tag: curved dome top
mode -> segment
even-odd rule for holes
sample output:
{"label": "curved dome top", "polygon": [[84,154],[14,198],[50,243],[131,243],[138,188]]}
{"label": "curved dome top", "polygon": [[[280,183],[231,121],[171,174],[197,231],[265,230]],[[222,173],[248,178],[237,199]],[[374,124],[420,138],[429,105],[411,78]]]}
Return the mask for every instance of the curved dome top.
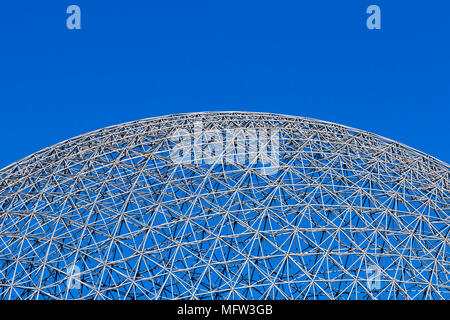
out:
{"label": "curved dome top", "polygon": [[103,299],[126,298],[145,299],[205,298],[210,299],[309,299],[313,298],[404,299],[417,298],[450,299],[449,266],[449,189],[450,169],[448,165],[425,154],[391,140],[366,132],[336,124],[311,119],[273,114],[241,112],[210,112],[174,115],[147,119],[105,128],[70,139],[40,151],[0,170],[0,299],[88,298]]}
{"label": "curved dome top", "polygon": [[[443,165],[448,171],[449,165],[427,154],[393,140],[362,130],[330,122],[304,117],[270,113],[241,111],[221,111],[219,112],[201,112],[169,115],[149,118],[111,126],[90,132],[71,138],[39,151],[2,169],[1,172],[12,166],[31,160],[40,155],[42,155],[52,149],[64,149],[71,144],[85,141],[87,139],[98,139],[103,136],[107,136],[116,132],[123,134],[127,134],[129,130],[135,130],[145,128],[145,130],[155,132],[169,132],[178,128],[177,126],[186,126],[188,123],[192,127],[194,121],[218,121],[236,118],[242,120],[249,119],[253,121],[260,121],[266,125],[273,125],[273,121],[282,121],[286,123],[301,123],[302,126],[311,125],[324,128],[328,127],[333,129],[337,129],[348,134],[354,135],[357,139],[358,135],[369,136],[378,140],[402,149],[419,157],[422,156],[424,160],[434,162],[439,166]],[[163,128],[168,124],[171,128]]]}

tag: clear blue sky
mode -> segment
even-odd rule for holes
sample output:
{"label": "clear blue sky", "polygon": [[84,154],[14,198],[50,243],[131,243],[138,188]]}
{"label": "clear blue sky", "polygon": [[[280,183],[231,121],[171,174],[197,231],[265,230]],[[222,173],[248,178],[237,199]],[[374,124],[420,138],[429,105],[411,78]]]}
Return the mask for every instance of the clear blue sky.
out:
{"label": "clear blue sky", "polygon": [[[27,1],[3,1],[0,10],[0,104],[2,112],[0,131],[1,154],[0,168],[41,149],[77,135],[114,124],[165,114],[214,110],[241,110],[271,112],[310,117],[347,125],[388,137],[430,154],[446,162],[450,162],[449,138],[450,76],[450,1],[382,1],[378,0],[314,1],[144,1],[31,0]],[[69,31],[66,27],[66,7],[71,4],[80,5],[82,12],[82,31]],[[382,14],[382,30],[369,31],[366,27],[366,7],[371,4],[380,5]]]}

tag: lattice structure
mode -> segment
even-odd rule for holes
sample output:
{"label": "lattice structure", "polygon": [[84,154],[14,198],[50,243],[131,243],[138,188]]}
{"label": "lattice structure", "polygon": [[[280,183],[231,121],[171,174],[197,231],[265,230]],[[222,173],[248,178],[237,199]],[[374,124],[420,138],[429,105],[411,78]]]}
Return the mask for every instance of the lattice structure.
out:
{"label": "lattice structure", "polygon": [[[216,112],[166,116],[118,125],[79,136],[38,152],[0,171],[0,298],[5,299],[444,299],[450,299],[449,266],[449,166],[429,156],[393,141],[359,130],[311,119],[270,114],[237,112]],[[180,127],[191,133],[195,123],[200,121],[205,129],[277,129],[279,133],[279,169],[271,175],[262,174],[256,164],[198,163],[174,163],[169,155],[174,143],[169,138]]]}

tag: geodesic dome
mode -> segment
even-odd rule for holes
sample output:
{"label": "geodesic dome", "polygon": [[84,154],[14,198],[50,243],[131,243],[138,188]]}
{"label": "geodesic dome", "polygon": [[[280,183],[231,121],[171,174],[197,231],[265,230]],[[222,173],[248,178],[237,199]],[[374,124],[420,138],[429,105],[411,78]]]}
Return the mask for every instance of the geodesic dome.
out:
{"label": "geodesic dome", "polygon": [[[396,142],[370,133],[335,124],[304,118],[270,114],[238,112],[213,112],[165,116],[117,125],[79,136],[45,149],[0,170],[0,298],[5,299],[449,299],[449,165]],[[226,154],[226,141],[233,148],[243,154]],[[229,132],[239,132],[236,139],[226,140]]]}

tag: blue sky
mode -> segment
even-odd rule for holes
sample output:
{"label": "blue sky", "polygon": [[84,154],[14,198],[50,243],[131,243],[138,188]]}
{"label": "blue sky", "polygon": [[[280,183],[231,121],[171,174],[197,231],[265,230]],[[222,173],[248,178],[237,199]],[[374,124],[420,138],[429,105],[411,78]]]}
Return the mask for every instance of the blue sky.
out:
{"label": "blue sky", "polygon": [[[3,3],[0,9],[0,104],[2,112],[0,131],[1,154],[0,168],[41,149],[77,135],[114,124],[166,114],[214,110],[241,110],[271,112],[310,117],[342,124],[373,132],[416,148],[449,163],[450,49],[449,22],[450,2],[356,0],[346,1],[93,1],[10,1]],[[66,28],[66,8],[71,4],[80,5],[82,13],[82,30],[72,32]],[[371,4],[380,5],[382,17],[382,30],[366,29],[366,9]]]}

